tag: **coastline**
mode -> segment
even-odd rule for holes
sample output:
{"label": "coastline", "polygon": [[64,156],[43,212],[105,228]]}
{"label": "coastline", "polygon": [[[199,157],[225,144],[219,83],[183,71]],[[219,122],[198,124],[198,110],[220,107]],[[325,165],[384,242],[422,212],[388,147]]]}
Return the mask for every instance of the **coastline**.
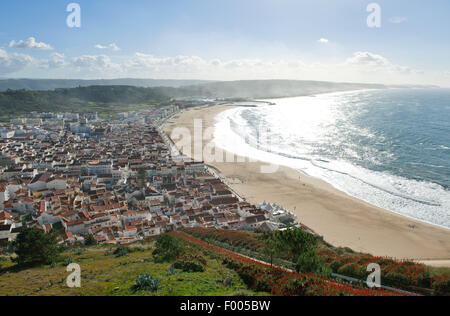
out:
{"label": "coastline", "polygon": [[[264,201],[280,204],[297,215],[299,222],[309,227],[325,238],[327,242],[339,247],[349,247],[356,251],[370,253],[377,256],[387,256],[399,259],[414,259],[431,265],[450,266],[450,232],[446,229],[405,217],[371,205],[365,202],[352,197],[340,191],[323,181],[306,175],[296,170],[282,166],[273,174],[260,174],[260,167],[268,164],[261,162],[248,162],[224,163],[209,163],[213,168],[218,169],[228,185],[241,196],[245,197],[251,203],[258,204]],[[188,128],[193,135],[193,119],[203,119],[203,129],[214,127],[214,118],[224,110],[231,109],[236,106],[215,106],[189,109],[174,117],[163,126],[163,130],[170,136],[172,130],[176,127]]]}

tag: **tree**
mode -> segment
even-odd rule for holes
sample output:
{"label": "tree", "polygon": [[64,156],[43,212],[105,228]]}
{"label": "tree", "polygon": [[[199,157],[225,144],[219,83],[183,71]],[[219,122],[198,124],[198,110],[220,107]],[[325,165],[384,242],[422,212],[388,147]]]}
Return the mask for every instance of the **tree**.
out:
{"label": "tree", "polygon": [[160,236],[156,243],[156,248],[153,254],[157,262],[164,262],[174,260],[180,256],[184,251],[184,246],[181,240],[177,237],[170,235],[166,233]]}
{"label": "tree", "polygon": [[312,249],[299,255],[297,262],[296,268],[297,272],[302,273],[313,273],[320,274],[326,276],[330,276],[332,271],[323,261],[321,257],[317,254],[317,250]]}
{"label": "tree", "polygon": [[145,187],[146,179],[146,172],[144,168],[139,168],[137,172],[137,179],[140,187],[143,188]]}
{"label": "tree", "polygon": [[92,234],[90,234],[86,237],[85,242],[85,246],[94,246],[98,244],[96,239],[95,238]]}
{"label": "tree", "polygon": [[12,260],[21,266],[31,266],[43,264],[50,264],[56,260],[60,250],[58,246],[57,239],[55,234],[46,234],[41,230],[34,228],[26,228],[20,233],[12,244],[12,249],[15,253],[18,256]]}
{"label": "tree", "polygon": [[278,248],[278,251],[286,257],[293,262],[297,261],[299,255],[300,255],[311,250],[316,250],[318,242],[317,237],[309,233],[303,231],[299,229],[295,228],[282,231],[277,231],[272,233],[270,237],[273,241],[274,247]]}
{"label": "tree", "polygon": [[273,266],[273,262],[274,256],[276,256],[279,252],[279,247],[276,239],[272,237],[272,233],[265,233],[259,238],[262,240],[262,244],[263,246],[262,250],[265,255],[269,257],[271,266]]}

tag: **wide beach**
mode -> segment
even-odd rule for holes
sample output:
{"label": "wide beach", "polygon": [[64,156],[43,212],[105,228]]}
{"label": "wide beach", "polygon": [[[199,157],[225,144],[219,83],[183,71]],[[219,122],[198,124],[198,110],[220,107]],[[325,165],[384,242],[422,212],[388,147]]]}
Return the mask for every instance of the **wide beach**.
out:
{"label": "wide beach", "polygon": [[[261,173],[261,167],[268,164],[261,162],[250,162],[213,162],[208,164],[220,171],[225,180],[233,189],[250,202],[256,204],[265,201],[281,205],[296,214],[300,222],[314,230],[328,242],[336,246],[349,247],[356,251],[366,252],[374,255],[394,257],[400,259],[413,259],[437,266],[450,266],[450,231],[439,227],[413,220],[379,208],[354,198],[334,188],[325,182],[305,175],[295,170],[282,166],[274,173]],[[209,107],[195,108],[185,111],[165,124],[164,130],[170,136],[174,128],[188,128],[194,136],[194,120],[202,120],[203,129],[214,127],[214,118],[221,112],[231,108],[228,106]],[[204,140],[203,145],[207,144],[211,140]]]}

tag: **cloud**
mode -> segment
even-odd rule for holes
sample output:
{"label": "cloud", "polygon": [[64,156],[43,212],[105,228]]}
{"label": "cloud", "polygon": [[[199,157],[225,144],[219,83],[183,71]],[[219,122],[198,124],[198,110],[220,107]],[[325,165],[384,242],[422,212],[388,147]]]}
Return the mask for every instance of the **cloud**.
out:
{"label": "cloud", "polygon": [[72,59],[71,64],[76,67],[82,67],[80,68],[87,67],[96,67],[103,68],[108,67],[109,64],[111,64],[111,60],[109,56],[103,55],[81,55],[83,56],[76,57]]}
{"label": "cloud", "polygon": [[43,42],[36,42],[36,39],[33,37],[31,37],[24,41],[23,40],[15,41],[14,40],[9,43],[9,47],[12,48],[28,49],[43,50],[53,50],[52,46]]}
{"label": "cloud", "polygon": [[405,22],[409,19],[407,17],[395,16],[397,17],[392,17],[389,19],[390,23],[396,24],[400,24]]}
{"label": "cloud", "polygon": [[13,73],[17,72],[29,66],[33,62],[33,58],[30,56],[22,54],[10,54],[4,50],[5,49],[0,48],[0,73],[1,75]]}
{"label": "cloud", "polygon": [[263,79],[291,79],[333,81],[364,82],[374,82],[390,84],[427,84],[450,85],[450,74],[447,70],[443,70],[438,73],[425,72],[394,63],[384,56],[366,51],[359,51],[346,58],[336,62],[305,61],[294,56],[281,58],[264,58],[208,59],[197,55],[161,56],[137,52],[133,55],[123,56],[109,56],[104,54],[92,55],[82,55],[69,58],[59,53],[52,53],[49,57],[36,60],[29,56],[20,54],[11,54],[0,48],[0,76],[9,73],[14,73],[20,71],[20,75],[45,78],[60,77],[76,79],[143,78],[168,79],[242,80]]}
{"label": "cloud", "polygon": [[111,49],[113,51],[118,51],[121,49],[114,43],[112,43],[108,45],[103,45],[99,44],[95,45],[95,48],[104,50],[109,49]]}
{"label": "cloud", "polygon": [[47,60],[44,60],[41,64],[41,68],[54,69],[62,68],[68,65],[68,64],[65,59],[65,55],[64,54],[56,53],[52,53],[51,56],[51,58]]}
{"label": "cloud", "polygon": [[325,38],[322,38],[317,41],[320,43],[325,44],[329,43],[329,40]]}
{"label": "cloud", "polygon": [[69,66],[74,67],[77,71],[89,74],[94,74],[97,76],[105,75],[109,77],[117,75],[121,73],[122,69],[122,64],[114,63],[109,56],[105,55],[83,55],[70,60]]}
{"label": "cloud", "polygon": [[198,56],[185,56],[181,55],[172,57],[157,57],[153,55],[141,53],[136,53],[133,57],[124,63],[124,70],[132,72],[149,72],[161,74],[177,74],[184,73],[182,74],[204,73],[211,70],[210,64],[204,59]]}
{"label": "cloud", "polygon": [[386,72],[395,73],[408,74],[414,72],[411,68],[393,64],[393,63],[383,56],[368,52],[355,52],[352,57],[347,59],[344,65],[347,66],[358,69],[358,70],[368,72]]}

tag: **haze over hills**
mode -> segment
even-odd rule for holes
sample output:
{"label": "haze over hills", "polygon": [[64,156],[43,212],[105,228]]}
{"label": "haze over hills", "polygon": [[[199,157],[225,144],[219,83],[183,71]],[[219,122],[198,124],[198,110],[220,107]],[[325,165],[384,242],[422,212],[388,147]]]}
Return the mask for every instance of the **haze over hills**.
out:
{"label": "haze over hills", "polygon": [[207,83],[182,87],[172,90],[171,97],[199,97],[222,98],[272,98],[291,97],[309,95],[321,93],[345,91],[365,89],[381,89],[388,88],[387,86],[380,84],[337,83],[335,82],[309,81],[291,80],[249,80],[245,81],[238,81],[216,82]]}
{"label": "haze over hills", "polygon": [[122,79],[110,79],[88,80],[54,79],[6,79],[0,80],[0,91],[5,91],[9,89],[14,90],[52,90],[60,88],[72,88],[92,86],[113,86],[117,85],[121,86],[152,87],[157,87],[161,86],[168,87],[178,87],[203,83],[208,81],[196,80],[178,80],[140,79],[124,78]]}
{"label": "haze over hills", "polygon": [[[1,119],[5,120],[34,111],[41,112],[53,112],[62,111],[85,112],[114,113],[120,111],[142,109],[151,105],[158,106],[170,103],[172,99],[182,100],[207,98],[212,99],[246,99],[291,97],[333,92],[367,89],[382,89],[390,87],[380,84],[335,83],[331,82],[283,80],[265,80],[195,83],[195,81],[183,80],[162,80],[118,79],[97,81],[55,80],[41,81],[29,80],[16,81],[22,83],[30,82],[30,86],[37,85],[49,87],[54,85],[59,87],[53,90],[8,90],[0,93],[0,108],[2,112]],[[87,85],[91,83],[102,83],[94,86],[81,86],[74,88],[60,88],[61,85],[74,85],[80,83]],[[169,86],[147,87],[139,87],[145,84],[166,84]],[[191,83],[187,86],[173,87],[176,83],[180,85]],[[128,85],[118,85],[123,82],[131,83]],[[114,83],[113,85],[103,85],[101,84]],[[130,85],[132,83],[138,86]]]}

